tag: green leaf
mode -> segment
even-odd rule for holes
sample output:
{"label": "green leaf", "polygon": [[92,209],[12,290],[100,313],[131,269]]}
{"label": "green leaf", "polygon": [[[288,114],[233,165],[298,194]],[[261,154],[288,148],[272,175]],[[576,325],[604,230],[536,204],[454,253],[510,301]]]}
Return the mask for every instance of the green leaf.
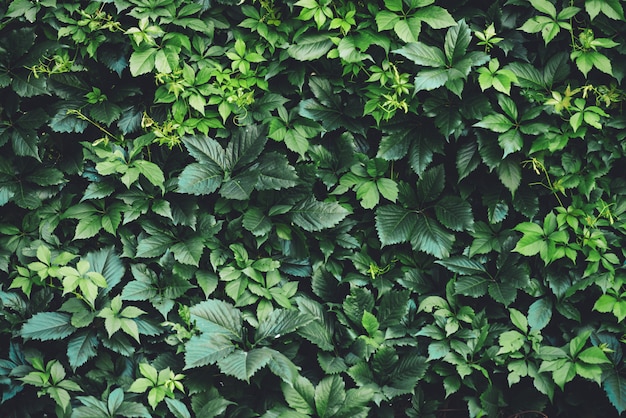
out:
{"label": "green leaf", "polygon": [[514,302],[516,298],[517,294],[517,289],[511,285],[507,283],[491,282],[488,287],[489,294],[495,301],[507,306]]}
{"label": "green leaf", "polygon": [[445,230],[435,221],[429,218],[423,216],[418,218],[415,228],[413,237],[411,239],[411,243],[414,249],[434,256],[437,258],[447,258],[454,242],[455,236]]}
{"label": "green leaf", "polygon": [[390,30],[394,28],[395,24],[400,20],[400,17],[396,14],[387,10],[381,10],[376,14],[375,19],[377,26],[379,32],[386,30]]}
{"label": "green leaf", "polygon": [[426,69],[419,71],[415,78],[414,82],[415,90],[414,88],[415,93],[423,90],[430,91],[443,86],[449,81],[449,73],[447,69],[441,68],[435,69]]}
{"label": "green leaf", "polygon": [[537,10],[543,13],[548,15],[553,18],[556,18],[557,14],[555,6],[547,0],[529,0],[533,7]]}
{"label": "green leaf", "polygon": [[224,177],[224,173],[219,167],[198,163],[193,163],[185,167],[178,180],[178,191],[181,193],[185,193],[197,195],[207,195],[215,192],[222,183]]}
{"label": "green leaf", "polygon": [[261,128],[256,125],[241,128],[236,130],[232,136],[225,151],[226,170],[230,171],[244,167],[256,160],[263,150],[268,139],[263,128]]}
{"label": "green leaf", "polygon": [[361,323],[364,328],[369,336],[374,336],[379,329],[379,323],[376,317],[370,312],[364,311],[362,316]]}
{"label": "green leaf", "polygon": [[290,165],[285,155],[272,152],[264,154],[260,163],[257,169],[259,171],[258,180],[255,187],[258,190],[279,190],[296,186],[299,180],[298,176],[294,167]]}
{"label": "green leaf", "polygon": [[611,19],[625,21],[624,12],[619,0],[585,0],[585,9],[589,15],[591,20],[595,19],[600,12]]}
{"label": "green leaf", "polygon": [[409,59],[419,65],[438,68],[446,66],[445,54],[438,48],[419,42],[413,42],[407,44],[403,47],[392,52],[399,54]]}
{"label": "green leaf", "polygon": [[456,279],[454,285],[455,293],[476,298],[483,296],[487,293],[488,289],[488,285],[491,281],[487,278],[478,276],[461,276]]}
{"label": "green leaf", "polygon": [[602,386],[609,400],[616,410],[618,414],[622,414],[626,409],[626,378],[615,370],[609,370],[603,377]]}
{"label": "green leaf", "polygon": [[481,121],[474,124],[474,126],[483,128],[488,129],[494,132],[501,133],[507,132],[509,130],[513,127],[513,123],[507,116],[500,114],[491,114],[484,117]]}
{"label": "green leaf", "polygon": [[212,335],[207,333],[193,336],[185,343],[185,369],[205,366],[210,364],[214,364],[219,360],[224,358],[234,351],[236,347],[231,340],[227,338],[224,334],[218,334]]}
{"label": "green leaf", "polygon": [[294,310],[276,309],[263,321],[259,325],[255,333],[255,341],[258,343],[269,338],[274,339],[291,333],[313,321],[314,317],[302,314],[299,310]]}
{"label": "green leaf", "polygon": [[318,231],[332,227],[336,225],[340,222],[349,214],[348,210],[336,202],[320,202],[311,197],[302,201],[291,209],[292,222],[305,230],[311,232]]}
{"label": "green leaf", "polygon": [[510,313],[510,317],[512,324],[525,334],[529,333],[528,332],[528,328],[529,322],[524,314],[518,310],[513,308],[508,309]]}
{"label": "green leaf", "polygon": [[165,401],[168,408],[175,418],[191,418],[191,415],[185,404],[179,400],[166,397]]}
{"label": "green leaf", "polygon": [[588,364],[606,364],[611,362],[607,357],[603,350],[599,347],[593,346],[595,347],[590,347],[584,350],[578,354],[578,360],[582,361]]}
{"label": "green leaf", "polygon": [[401,206],[391,205],[379,206],[376,211],[375,223],[378,236],[383,246],[407,242],[411,239],[418,219],[418,214],[414,211],[408,210]]}
{"label": "green leaf", "polygon": [[197,136],[184,136],[182,140],[189,154],[201,163],[211,166],[211,169],[217,171],[226,171],[231,168],[226,159],[226,152],[216,140],[209,137]]}
{"label": "green leaf", "polygon": [[271,355],[272,350],[268,348],[264,347],[263,348],[253,349],[249,351],[236,350],[224,358],[218,360],[218,365],[221,371],[226,374],[247,382],[249,382],[250,378],[260,369],[268,364],[272,358]]}
{"label": "green leaf", "polygon": [[[471,39],[471,35],[469,27],[464,21],[460,21],[457,25],[457,23],[443,27],[454,26],[448,30],[445,37],[444,48],[445,55],[449,63],[453,63],[456,62],[465,55]],[[430,6],[429,8],[436,7],[434,6]]]}
{"label": "green leaf", "polygon": [[204,241],[202,237],[198,236],[192,236],[182,242],[178,242],[171,246],[171,251],[173,252],[175,260],[181,263],[198,267],[204,248]]}
{"label": "green leaf", "polygon": [[209,333],[220,333],[235,341],[241,341],[243,336],[243,321],[241,312],[231,304],[220,300],[213,299],[202,302],[191,307],[190,312],[192,318],[197,321],[198,328],[204,332]]}
{"label": "green leaf", "polygon": [[468,231],[473,229],[474,220],[470,204],[465,200],[455,196],[445,196],[437,201],[435,207],[435,211],[437,218],[442,225],[454,231]]}
{"label": "green leaf", "polygon": [[332,417],[340,408],[346,399],[345,384],[339,375],[326,376],[315,388],[315,403],[317,415],[321,418]]}
{"label": "green leaf", "polygon": [[99,343],[98,339],[93,331],[81,331],[68,340],[67,353],[69,363],[73,370],[75,370],[84,364],[90,359],[96,356]]}
{"label": "green leaf", "polygon": [[379,308],[378,306],[377,318],[379,321],[379,325],[380,329],[385,329],[399,324],[409,310],[409,301],[410,295],[408,291],[390,291],[390,292],[381,297]]}
{"label": "green leaf", "polygon": [[522,176],[521,167],[519,163],[512,158],[504,158],[500,163],[497,168],[498,175],[501,181],[513,195],[520,185]]}
{"label": "green leaf", "polygon": [[435,200],[442,192],[445,186],[445,170],[443,165],[438,165],[425,171],[417,183],[416,192],[418,199],[422,202],[429,202]]}
{"label": "green leaf", "polygon": [[532,331],[533,330],[541,330],[547,326],[551,319],[553,310],[553,305],[550,299],[546,298],[542,298],[532,303],[529,308],[528,315],[528,323]]}
{"label": "green leaf", "polygon": [[442,265],[452,272],[457,273],[463,275],[476,276],[480,276],[488,274],[484,266],[480,263],[467,257],[463,256],[454,256],[449,258],[441,260],[436,261],[436,263]]}
{"label": "green leaf", "polygon": [[302,376],[298,376],[292,385],[283,382],[281,386],[285,399],[290,407],[301,413],[311,415],[314,413],[315,403],[315,389],[313,385],[309,380]]}
{"label": "green leaf", "polygon": [[256,236],[263,236],[267,234],[271,231],[272,227],[272,223],[269,217],[264,214],[261,209],[255,207],[251,207],[244,213],[242,223],[243,227],[249,231]]}
{"label": "green leaf", "polygon": [[70,315],[58,312],[41,312],[36,314],[26,321],[23,326],[20,333],[23,339],[33,339],[45,341],[52,340],[57,340],[65,338],[72,334],[76,329],[71,324]]}
{"label": "green leaf", "polygon": [[131,73],[134,77],[151,72],[155,67],[155,58],[159,49],[153,48],[149,48],[142,50],[135,51],[131,54],[130,61],[130,69]]}
{"label": "green leaf", "polygon": [[333,43],[327,34],[316,34],[314,35],[304,35],[296,39],[297,43],[289,45],[287,49],[288,54],[293,58],[299,61],[312,61],[322,57],[333,47]]}

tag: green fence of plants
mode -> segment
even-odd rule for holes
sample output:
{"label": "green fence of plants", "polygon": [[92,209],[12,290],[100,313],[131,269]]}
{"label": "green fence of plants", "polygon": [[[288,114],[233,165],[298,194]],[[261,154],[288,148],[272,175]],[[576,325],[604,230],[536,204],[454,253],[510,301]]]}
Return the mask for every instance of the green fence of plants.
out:
{"label": "green fence of plants", "polygon": [[616,0],[361,0],[3,0],[0,5],[0,410],[2,418],[237,417],[618,417],[626,408],[626,372],[622,353],[626,336],[626,153],[623,79],[626,72],[625,1]]}

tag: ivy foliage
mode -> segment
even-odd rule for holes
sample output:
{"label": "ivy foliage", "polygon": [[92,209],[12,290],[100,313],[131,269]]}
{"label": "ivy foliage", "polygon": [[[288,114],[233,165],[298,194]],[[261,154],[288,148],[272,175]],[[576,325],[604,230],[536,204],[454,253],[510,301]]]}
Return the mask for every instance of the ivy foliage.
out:
{"label": "ivy foliage", "polygon": [[623,355],[626,311],[626,212],[624,79],[626,64],[624,0],[497,0],[493,2],[422,0],[337,1],[323,0],[7,0],[0,5],[0,410],[3,417],[398,417],[435,417],[454,410],[465,416],[618,416],[626,410],[626,374]]}

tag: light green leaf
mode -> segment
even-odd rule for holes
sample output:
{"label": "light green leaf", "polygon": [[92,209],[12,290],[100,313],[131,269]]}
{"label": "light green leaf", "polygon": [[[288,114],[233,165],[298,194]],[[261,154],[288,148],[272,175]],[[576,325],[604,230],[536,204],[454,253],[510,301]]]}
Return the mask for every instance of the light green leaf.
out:
{"label": "light green leaf", "polygon": [[379,32],[386,30],[390,30],[394,28],[395,24],[401,19],[396,13],[393,13],[387,10],[383,10],[376,13],[375,19],[377,26]]}
{"label": "light green leaf", "polygon": [[533,7],[537,10],[545,14],[546,14],[555,19],[557,15],[556,9],[554,5],[547,0],[529,0]]}
{"label": "light green leaf", "polygon": [[509,118],[504,115],[500,114],[491,114],[486,116],[480,121],[474,124],[474,126],[483,128],[488,129],[494,132],[501,133],[507,132],[509,130],[513,127],[513,122]]}
{"label": "light green leaf", "polygon": [[155,67],[155,58],[157,54],[158,50],[157,48],[149,48],[142,50],[135,51],[131,54],[130,61],[130,69],[131,73],[134,77],[151,72]]}

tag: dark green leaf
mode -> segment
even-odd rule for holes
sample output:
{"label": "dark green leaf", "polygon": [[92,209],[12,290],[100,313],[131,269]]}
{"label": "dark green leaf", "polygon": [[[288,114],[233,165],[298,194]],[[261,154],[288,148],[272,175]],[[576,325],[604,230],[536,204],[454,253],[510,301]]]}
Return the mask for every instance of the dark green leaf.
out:
{"label": "dark green leaf", "polygon": [[448,232],[444,229],[435,221],[427,217],[422,216],[418,218],[414,234],[411,240],[411,243],[414,249],[421,251],[439,258],[444,258],[448,257],[455,238],[454,235]]}
{"label": "dark green leaf", "polygon": [[23,339],[35,339],[44,341],[53,340],[57,340],[65,338],[72,334],[76,329],[71,324],[70,315],[59,312],[41,312],[36,314],[25,322],[20,333]]}
{"label": "dark green leaf", "polygon": [[320,202],[311,197],[294,206],[290,212],[293,223],[307,231],[319,231],[323,229],[330,228],[336,225],[344,219],[350,212],[337,202]]}
{"label": "dark green leaf", "polygon": [[418,214],[414,211],[409,210],[397,205],[388,205],[384,206],[379,206],[376,211],[376,217],[375,219],[378,236],[383,246],[401,243],[410,241],[418,219]]}

